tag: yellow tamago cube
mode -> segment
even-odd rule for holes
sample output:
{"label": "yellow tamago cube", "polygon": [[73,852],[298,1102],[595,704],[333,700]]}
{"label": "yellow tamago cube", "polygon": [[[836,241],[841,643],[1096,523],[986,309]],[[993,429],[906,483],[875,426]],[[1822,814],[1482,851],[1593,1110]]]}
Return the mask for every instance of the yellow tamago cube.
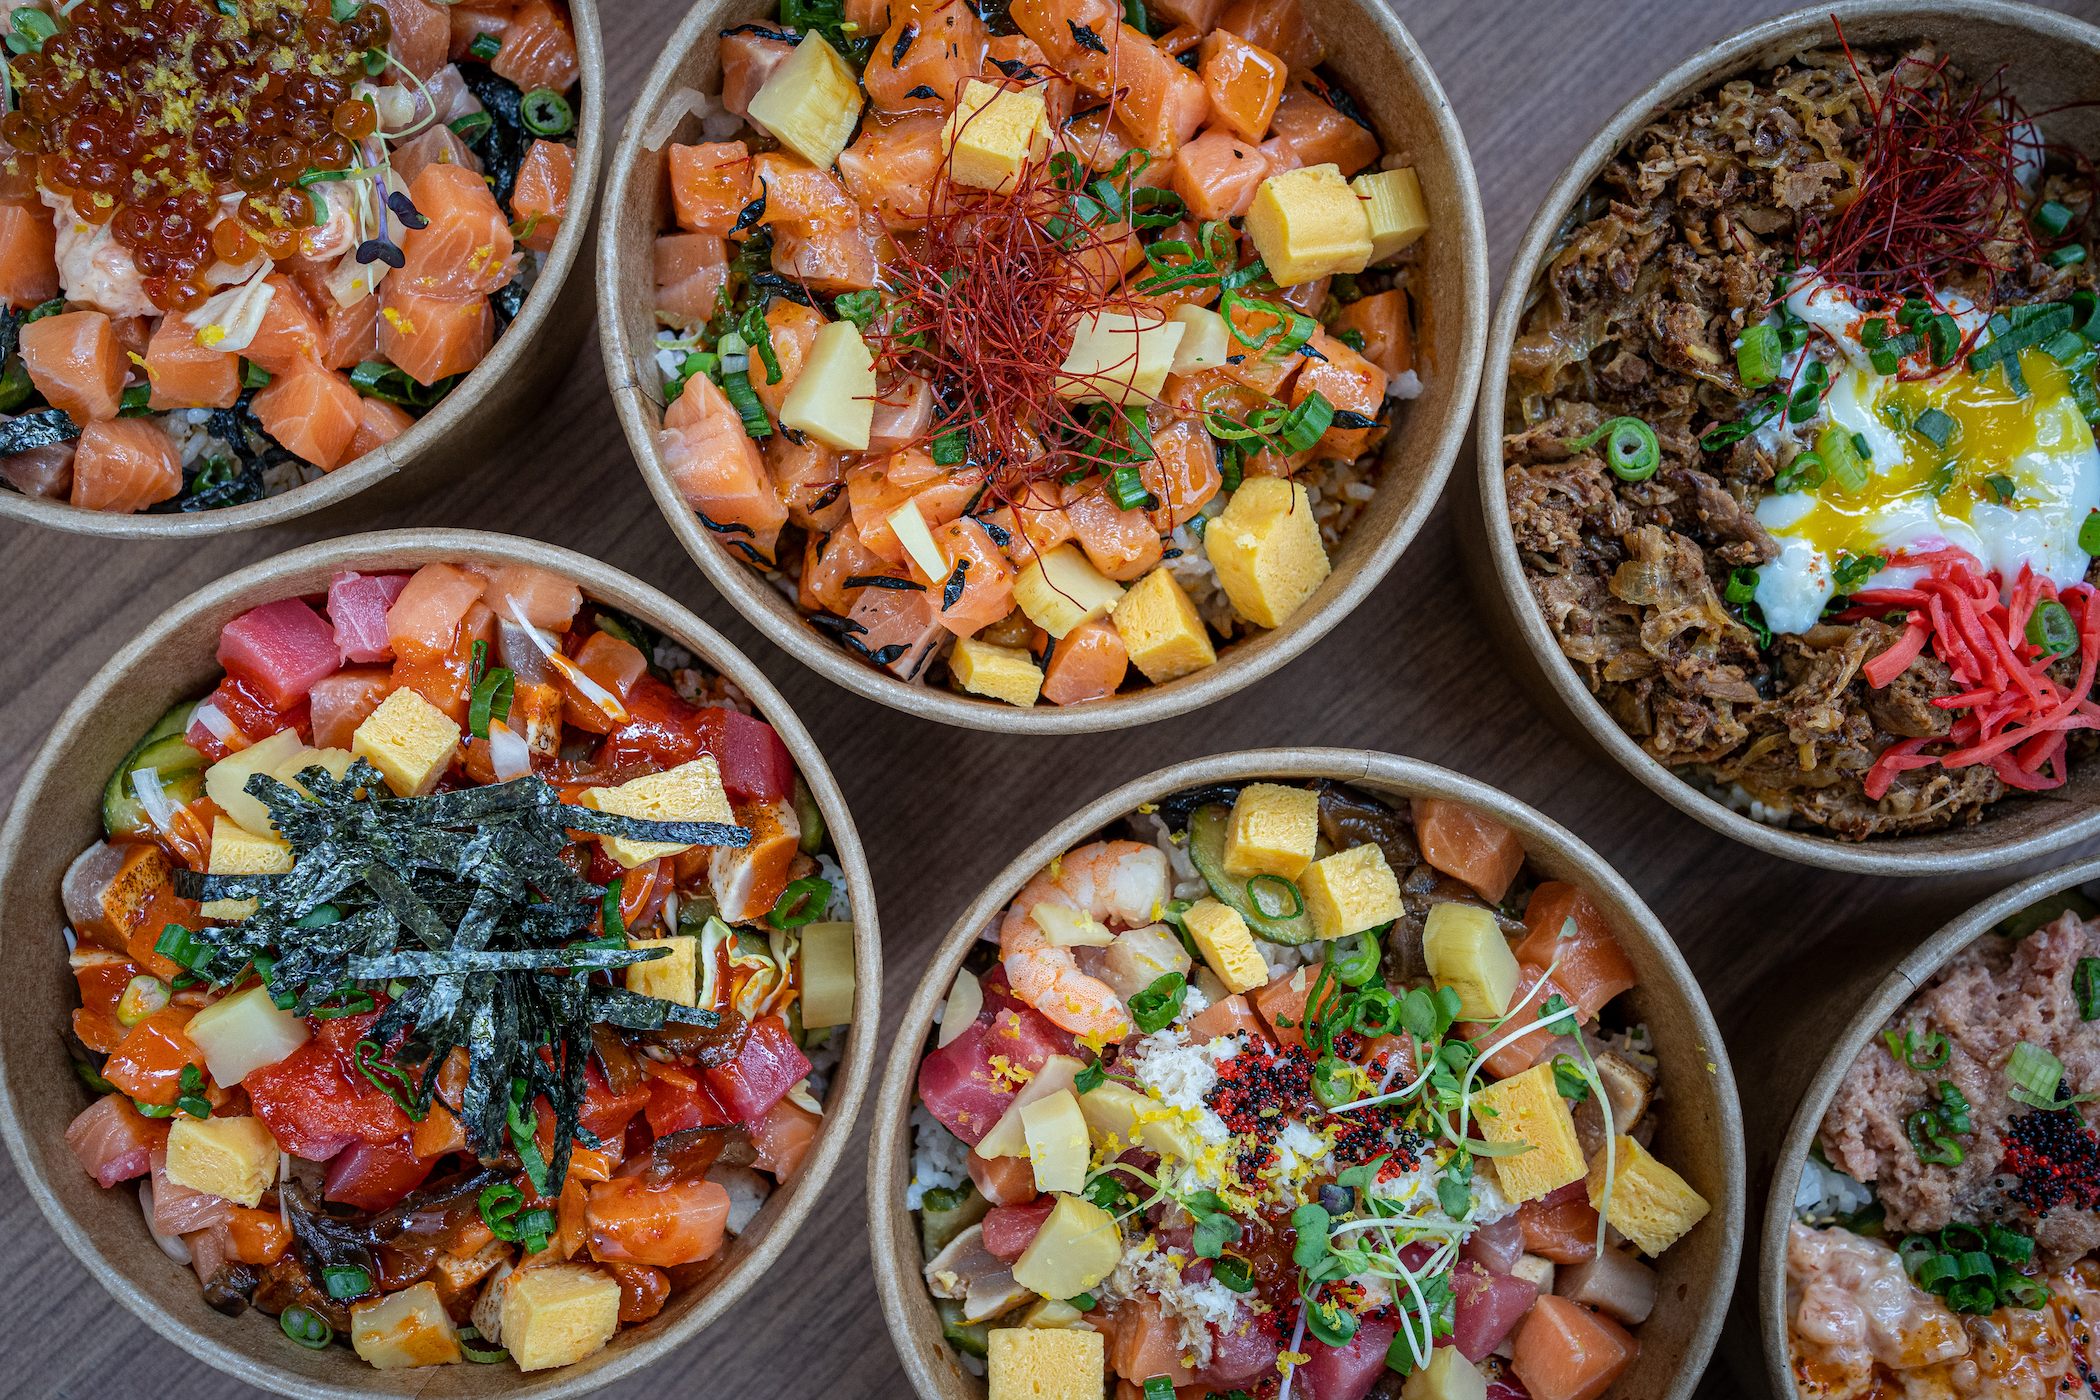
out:
{"label": "yellow tamago cube", "polygon": [[196,1119],[180,1112],[172,1119],[166,1149],[165,1169],[171,1182],[215,1195],[241,1206],[253,1208],[275,1180],[280,1160],[278,1145],[261,1119],[251,1116]]}
{"label": "yellow tamago cube", "polygon": [[1536,1199],[1584,1177],[1587,1169],[1569,1109],[1558,1091],[1550,1062],[1475,1091],[1473,1098],[1474,1112],[1483,1136],[1492,1143],[1526,1142],[1532,1149],[1517,1156],[1492,1158],[1502,1193],[1515,1203]]}
{"label": "yellow tamago cube", "polygon": [[1268,968],[1242,916],[1235,910],[1215,900],[1203,899],[1184,912],[1183,919],[1201,954],[1230,994],[1240,994],[1265,986],[1269,979]]}
{"label": "yellow tamago cube", "polygon": [[530,1371],[571,1364],[601,1349],[617,1330],[621,1289],[613,1277],[580,1264],[559,1264],[524,1270],[506,1279],[500,1315],[500,1338],[521,1370]]}
{"label": "yellow tamago cube", "polygon": [[687,1006],[697,1006],[697,960],[698,938],[691,936],[675,935],[663,939],[641,940],[629,938],[626,943],[630,950],[669,949],[668,956],[630,965],[624,970],[626,990]]}
{"label": "yellow tamago cube", "polygon": [[856,75],[820,35],[806,32],[789,59],[770,75],[747,105],[750,118],[789,149],[820,170],[830,167],[850,140],[864,104]]}
{"label": "yellow tamago cube", "polygon": [[1313,594],[1331,571],[1305,487],[1276,477],[1248,479],[1232,496],[1224,511],[1205,528],[1204,545],[1219,582],[1236,609],[1256,626],[1279,627]]}
{"label": "yellow tamago cube", "polygon": [[372,763],[396,795],[404,797],[428,794],[446,771],[458,749],[462,730],[451,718],[411,688],[405,686],[391,692],[353,734],[351,753]]}
{"label": "yellow tamago cube", "polygon": [[1363,202],[1342,176],[1338,166],[1330,163],[1298,169],[1264,179],[1246,216],[1245,226],[1275,283],[1286,287],[1310,282],[1335,273],[1362,272],[1373,252],[1372,229]]}
{"label": "yellow tamago cube", "polygon": [[1257,782],[1241,789],[1232,808],[1221,859],[1227,873],[1249,877],[1266,874],[1296,880],[1313,860],[1318,836],[1318,794],[1309,789]]}
{"label": "yellow tamago cube", "polygon": [[1419,239],[1429,228],[1429,219],[1416,171],[1411,166],[1406,168],[1361,175],[1350,182],[1350,187],[1363,203],[1371,233],[1372,247],[1369,262],[1375,264],[1384,262]]}
{"label": "yellow tamago cube", "polygon": [[[582,793],[582,804],[593,809],[640,820],[736,823],[734,810],[724,791],[714,756],[704,754],[697,759],[661,773],[647,775],[612,788],[592,788]],[[601,838],[608,853],[626,869],[691,848],[686,845],[609,836]]]}
{"label": "yellow tamago cube", "polygon": [[1028,163],[1048,158],[1049,125],[1045,100],[1037,89],[1012,90],[971,78],[943,130],[943,142],[950,155],[949,177],[953,182],[999,192],[1011,189]]}
{"label": "yellow tamago cube", "polygon": [[1600,1148],[1590,1163],[1587,1184],[1588,1198],[1612,1226],[1652,1257],[1661,1253],[1698,1223],[1710,1211],[1710,1204],[1672,1169],[1659,1161],[1631,1137],[1620,1135],[1613,1139],[1611,1195],[1608,1207],[1604,1201],[1606,1154]]}
{"label": "yellow tamago cube", "polygon": [[949,659],[950,674],[963,690],[1026,708],[1036,703],[1044,677],[1028,652],[1020,648],[1004,647],[966,637],[958,639]]}
{"label": "yellow tamago cube", "polygon": [[[224,816],[214,818],[208,873],[215,875],[283,874],[293,870],[294,858],[290,844],[279,839],[254,834]],[[255,911],[258,901],[251,899],[208,900],[199,906],[204,917],[226,920],[243,920]]]}
{"label": "yellow tamago cube", "polygon": [[461,1362],[463,1358],[456,1331],[432,1281],[425,1281],[375,1300],[353,1304],[351,1338],[355,1353],[376,1369],[402,1369]]}
{"label": "yellow tamago cube", "polygon": [[993,1328],[988,1335],[987,1366],[989,1400],[1101,1400],[1106,1361],[1104,1337],[1099,1331],[1055,1328]]}
{"label": "yellow tamago cube", "polygon": [[1058,639],[1080,625],[1108,613],[1125,594],[1122,588],[1099,573],[1076,545],[1066,543],[1039,555],[1015,578],[1015,601],[1030,621]]}
{"label": "yellow tamago cube", "polygon": [[1335,939],[1362,932],[1397,919],[1403,912],[1398,881],[1379,847],[1368,843],[1309,864],[1298,881],[1305,908],[1320,939]]}
{"label": "yellow tamago cube", "polygon": [[1159,566],[1140,578],[1115,605],[1111,619],[1124,642],[1131,662],[1153,683],[1163,683],[1216,663],[1217,657],[1208,630],[1189,598],[1168,569]]}

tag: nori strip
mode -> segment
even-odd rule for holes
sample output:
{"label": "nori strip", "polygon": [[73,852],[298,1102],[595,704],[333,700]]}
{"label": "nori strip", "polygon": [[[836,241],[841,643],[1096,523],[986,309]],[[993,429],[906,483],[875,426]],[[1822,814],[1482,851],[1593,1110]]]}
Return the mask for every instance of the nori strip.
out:
{"label": "nori strip", "polygon": [[[224,985],[253,965],[266,969],[267,988],[303,1015],[354,990],[391,994],[366,1037],[395,1048],[392,1060],[411,1077],[419,1111],[428,1112],[440,1064],[455,1046],[468,1050],[469,1072],[460,1115],[471,1145],[486,1160],[508,1153],[512,1084],[523,1081],[531,1099],[544,1096],[555,1114],[557,1139],[548,1174],[560,1181],[574,1140],[597,1142],[580,1124],[592,1023],[602,1019],[627,1028],[655,1029],[670,1021],[713,1025],[714,1015],[591,981],[594,973],[660,957],[662,951],[584,946],[606,889],[576,875],[561,858],[574,830],[685,844],[746,844],[749,831],[716,823],[640,821],[567,804],[538,776],[420,798],[392,798],[375,768],[360,758],[341,780],[315,766],[298,775],[309,796],[266,774],[251,775],[244,789],[264,804],[295,857],[288,875],[212,876],[178,871],[175,888],[189,898],[255,898],[258,910],[240,923],[192,933],[205,955],[196,973]],[[302,1256],[343,1263],[328,1226],[311,1224],[299,1237]],[[309,914],[332,904],[342,917],[305,927]]]}
{"label": "nori strip", "polygon": [[45,446],[78,439],[82,431],[64,411],[56,408],[45,408],[20,415],[0,424],[0,456],[8,456]]}
{"label": "nori strip", "polygon": [[493,125],[477,148],[495,195],[506,216],[515,221],[512,198],[518,168],[534,139],[523,125],[521,111],[523,92],[514,84],[494,73],[486,64],[464,60],[456,65],[463,81],[491,118]]}
{"label": "nori strip", "polygon": [[489,298],[497,324],[497,332],[499,336],[506,331],[520,312],[527,294],[526,289],[518,278],[514,279],[491,293]]}

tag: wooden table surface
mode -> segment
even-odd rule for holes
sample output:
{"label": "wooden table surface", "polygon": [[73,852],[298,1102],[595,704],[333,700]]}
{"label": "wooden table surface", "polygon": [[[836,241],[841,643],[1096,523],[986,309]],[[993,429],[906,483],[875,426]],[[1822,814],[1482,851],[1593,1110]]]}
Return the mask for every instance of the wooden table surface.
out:
{"label": "wooden table surface", "polygon": [[[1632,882],[1678,939],[1729,1039],[1746,1101],[1757,1095],[1755,1002],[1779,993],[1813,949],[1840,961],[1862,945],[1911,944],[2019,872],[1896,883],[1811,870],[1737,848],[1567,742],[1520,695],[1492,652],[1463,582],[1446,504],[1382,585],[1353,616],[1286,670],[1210,709],[1146,729],[1074,739],[1007,739],[919,721],[838,690],[774,649],[714,594],[680,549],[638,477],[612,413],[594,339],[575,360],[559,399],[506,460],[377,525],[449,524],[533,536],[600,557],[675,595],[745,650],[779,685],[827,754],[866,840],[886,936],[885,1001],[892,1013],[908,1000],[936,940],[988,879],[1047,826],[1109,787],[1169,762],[1235,749],[1307,743],[1386,750],[1440,763],[1503,788],[1575,831]],[[1709,6],[1682,0],[1414,0],[1400,8],[1454,103],[1478,169],[1496,285],[1540,194],[1597,127],[1633,92],[1697,47],[1787,6],[1760,0]],[[0,792],[9,796],[59,710],[111,653],[172,602],[230,570],[315,538],[297,530],[251,532],[194,545],[109,543],[0,523],[0,586],[14,640],[0,659]],[[747,1398],[906,1396],[868,1265],[862,1151],[849,1149],[823,1201],[773,1272],[709,1332],[657,1367],[600,1393],[610,1400],[683,1392]],[[0,1158],[0,1394],[92,1400],[195,1400],[258,1394],[167,1344],[102,1292],[58,1241]],[[603,0],[611,118],[618,122],[685,6],[678,0]],[[1762,1395],[1758,1374],[1716,1362],[1702,1395]],[[1452,491],[1474,489],[1470,445],[1454,468]],[[2062,0],[2054,7],[2100,21],[2100,0]]]}

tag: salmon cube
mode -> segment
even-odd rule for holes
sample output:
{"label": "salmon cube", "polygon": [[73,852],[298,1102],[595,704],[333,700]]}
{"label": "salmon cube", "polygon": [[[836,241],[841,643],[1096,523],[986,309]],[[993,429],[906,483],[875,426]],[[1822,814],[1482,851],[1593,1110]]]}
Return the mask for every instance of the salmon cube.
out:
{"label": "salmon cube", "polygon": [[1190,27],[1199,34],[1206,34],[1217,26],[1219,17],[1228,0],[1152,0],[1146,7],[1153,15],[1173,25]]}
{"label": "salmon cube", "polygon": [[[888,515],[910,498],[940,481],[945,473],[924,450],[910,449],[848,469],[847,488],[853,521],[863,547],[891,564],[903,563],[904,549],[888,522]],[[958,509],[938,519],[926,516],[928,527],[946,523],[963,513]]]}
{"label": "salmon cube", "polygon": [[1112,620],[1104,616],[1082,624],[1055,641],[1046,663],[1042,692],[1045,698],[1062,706],[1113,696],[1126,677],[1129,662],[1127,645]]}
{"label": "salmon cube", "polygon": [[[83,310],[45,317],[21,327],[18,347],[31,380],[49,403],[65,411],[79,425],[116,418],[128,373],[128,359],[118,343],[110,318],[99,311]],[[75,497],[81,491],[76,472]]]}
{"label": "salmon cube", "polygon": [[1272,140],[1287,146],[1300,166],[1337,165],[1345,178],[1376,162],[1380,153],[1377,138],[1372,132],[1336,109],[1301,82],[1287,86],[1271,122]]}
{"label": "salmon cube", "polygon": [[851,633],[852,649],[901,678],[917,679],[937,641],[948,634],[936,615],[936,601],[924,592],[866,587],[847,616],[861,630]]}
{"label": "salmon cube", "polygon": [[799,232],[790,227],[776,228],[772,262],[774,270],[787,278],[806,284],[810,289],[827,294],[874,288],[879,280],[879,266],[874,235],[883,229],[879,218],[872,213],[866,216],[873,228],[858,224],[841,228]]}
{"label": "salmon cube", "polygon": [[181,315],[169,315],[162,320],[145,353],[146,372],[151,391],[149,406],[157,410],[198,407],[227,408],[235,404],[241,391],[239,355],[199,347],[194,332]]}
{"label": "salmon cube", "polygon": [[1082,483],[1069,488],[1073,496],[1064,507],[1076,537],[1094,567],[1105,577],[1121,582],[1134,579],[1148,571],[1163,558],[1163,546],[1153,522],[1144,510],[1120,508],[1102,486]]}
{"label": "salmon cube", "polygon": [[1363,337],[1362,355],[1391,378],[1412,369],[1411,338],[1407,293],[1398,287],[1364,297],[1345,306],[1330,325],[1330,332],[1336,334],[1353,329]]}
{"label": "salmon cube", "polygon": [[1565,1298],[1549,1295],[1540,1297],[1515,1330],[1511,1367],[1534,1400],[1595,1400],[1638,1358],[1639,1343],[1618,1323]]}
{"label": "salmon cube", "polygon": [[70,503],[85,509],[131,513],[179,494],[182,487],[182,460],[171,438],[157,423],[142,418],[92,421],[84,427],[76,449]]}
{"label": "salmon cube", "polygon": [[[1111,90],[1117,69],[1117,53],[1125,34],[1122,7],[1111,0],[1013,0],[1009,12],[1014,25],[1040,46],[1052,65],[1090,93],[1104,96]],[[1076,37],[1081,30],[1091,35],[1091,44]]]}
{"label": "salmon cube", "polygon": [[454,165],[429,165],[414,180],[409,193],[417,211],[428,221],[426,227],[405,232],[401,244],[406,263],[387,277],[386,286],[401,283],[415,293],[456,298],[491,293],[509,281],[515,269],[514,242],[508,220],[482,177]]}
{"label": "salmon cube", "polygon": [[[938,110],[956,101],[965,83],[981,71],[991,36],[974,8],[962,0],[947,0],[937,6],[909,7],[893,15],[862,75],[871,102],[885,112]],[[922,89],[931,89],[931,97],[917,95]]]}
{"label": "salmon cube", "polygon": [[1214,441],[1199,421],[1182,418],[1153,434],[1154,458],[1140,465],[1141,479],[1159,504],[1150,514],[1154,531],[1165,535],[1194,517],[1223,486]]}
{"label": "salmon cube", "polygon": [[1172,161],[1172,189],[1184,199],[1192,217],[1200,221],[1224,220],[1246,215],[1262,182],[1271,172],[1270,162],[1258,146],[1238,139],[1228,130],[1213,128],[1177,150]]}
{"label": "salmon cube", "polygon": [[677,224],[687,232],[728,236],[752,194],[750,155],[743,141],[667,147],[668,176]]}
{"label": "salmon cube", "polygon": [[315,682],[308,693],[315,747],[348,750],[355,731],[393,689],[390,668],[385,666],[349,666]]}
{"label": "salmon cube", "polygon": [[265,280],[273,290],[261,322],[248,346],[239,353],[273,375],[285,375],[320,364],[323,339],[321,321],[302,290],[286,275],[274,272]]}
{"label": "salmon cube", "polygon": [[900,231],[921,228],[932,211],[932,201],[944,155],[941,137],[944,119],[934,115],[869,116],[858,139],[839,155],[837,165],[847,190],[860,205],[875,212],[887,228]]}
{"label": "salmon cube", "polygon": [[363,398],[360,402],[360,415],[358,427],[343,458],[344,462],[353,461],[377,450],[415,425],[415,420],[400,407],[376,398]]}
{"label": "salmon cube", "polygon": [[702,233],[659,235],[655,245],[656,314],[659,320],[678,329],[690,329],[710,319],[718,310],[719,294],[727,286],[728,270],[724,241],[717,235]]}
{"label": "salmon cube", "polygon": [[565,94],[581,77],[581,66],[566,13],[544,0],[528,0],[515,11],[502,38],[501,48],[490,64],[491,70],[527,92],[542,88]]}
{"label": "salmon cube", "polygon": [[1275,55],[1292,70],[1307,70],[1317,67],[1327,55],[1325,45],[1305,14],[1299,0],[1236,0],[1217,16],[1216,25]]}
{"label": "salmon cube", "polygon": [[1248,142],[1260,142],[1266,134],[1285,87],[1288,69],[1280,58],[1229,31],[1217,30],[1204,37],[1200,48],[1199,66],[1212,120],[1223,123]]}
{"label": "salmon cube", "polygon": [[377,0],[389,19],[387,51],[418,78],[427,82],[447,63],[451,37],[451,20],[446,6],[427,0]]}
{"label": "salmon cube", "polygon": [[694,375],[667,415],[659,441],[666,466],[690,507],[723,545],[753,563],[772,566],[779,532],[788,519],[756,444],[745,434],[740,416],[720,388],[704,375]]}
{"label": "salmon cube", "polygon": [[344,458],[361,425],[361,400],[349,378],[338,371],[308,368],[300,372],[279,376],[255,397],[251,408],[267,432],[290,452],[326,470],[333,470]]}
{"label": "salmon cube", "polygon": [[485,357],[495,338],[494,314],[485,296],[448,297],[415,292],[395,273],[382,284],[382,301],[377,329],[379,354],[424,386],[473,369]]}
{"label": "salmon cube", "polygon": [[935,597],[940,623],[958,636],[970,636],[1004,618],[1012,611],[1015,571],[980,522],[964,516],[934,528],[931,532],[949,571],[941,580],[925,580]]}
{"label": "salmon cube", "polygon": [[350,369],[378,357],[377,329],[382,302],[380,296],[368,294],[346,307],[335,302],[331,296],[323,292],[319,353],[321,366],[330,369]]}
{"label": "salmon cube", "polygon": [[[1384,371],[1342,342],[1316,331],[1307,345],[1324,358],[1309,359],[1300,369],[1290,394],[1294,407],[1318,391],[1336,410],[1356,413],[1366,418],[1375,417],[1383,405],[1387,378]],[[1330,426],[1314,446],[1320,458],[1354,459],[1385,435],[1381,427],[1346,428]]]}
{"label": "salmon cube", "polygon": [[1141,32],[1124,25],[1122,43],[1116,47],[1116,113],[1140,143],[1153,152],[1155,160],[1164,159],[1196,135],[1209,111],[1210,101],[1203,82]]}
{"label": "salmon cube", "polygon": [[499,42],[510,25],[511,3],[489,6],[461,3],[449,7],[450,37],[448,57],[454,64],[472,57],[471,45],[485,33]]}
{"label": "salmon cube", "polygon": [[549,250],[561,228],[573,181],[575,158],[574,148],[562,142],[535,140],[518,169],[512,196],[512,210],[527,229],[520,239],[523,246],[542,252]]}
{"label": "salmon cube", "polygon": [[58,296],[61,290],[55,258],[55,237],[52,213],[40,207],[9,203],[0,206],[0,299],[16,309],[34,306]]}
{"label": "salmon cube", "polygon": [[811,535],[806,546],[803,575],[800,586],[803,606],[846,616],[869,585],[847,586],[848,579],[875,577],[905,578],[905,569],[865,548],[852,521],[848,520],[826,536]]}
{"label": "salmon cube", "polygon": [[777,491],[792,522],[821,536],[848,520],[850,507],[845,491],[845,466],[840,452],[806,435],[800,444],[783,433],[767,438],[762,451]]}

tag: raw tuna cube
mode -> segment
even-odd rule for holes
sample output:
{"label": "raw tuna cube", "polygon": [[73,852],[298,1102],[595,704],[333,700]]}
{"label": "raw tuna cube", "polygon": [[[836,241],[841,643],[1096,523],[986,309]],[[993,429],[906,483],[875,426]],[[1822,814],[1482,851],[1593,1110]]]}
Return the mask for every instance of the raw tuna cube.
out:
{"label": "raw tuna cube", "polygon": [[715,756],[725,790],[734,801],[772,802],[792,794],[795,772],[793,760],[771,725],[735,710],[716,707],[702,710],[697,721],[700,749]]}
{"label": "raw tuna cube", "polygon": [[1347,1345],[1337,1349],[1308,1336],[1303,1344],[1310,1357],[1296,1373],[1310,1383],[1312,1393],[1319,1400],[1362,1400],[1385,1369],[1385,1356],[1396,1330],[1393,1326],[1365,1321]]}
{"label": "raw tuna cube", "polygon": [[810,1073],[811,1065],[789,1036],[782,1018],[774,1014],[754,1020],[742,1051],[730,1065],[704,1071],[709,1090],[737,1123],[754,1123],[796,1083]]}
{"label": "raw tuna cube", "polygon": [[327,609],[334,626],[336,642],[344,661],[367,663],[393,659],[393,653],[385,615],[408,583],[409,574],[393,574],[366,576],[347,571],[337,574],[329,590]]}
{"label": "raw tuna cube", "polygon": [[312,608],[298,599],[282,599],[251,610],[225,625],[217,652],[218,662],[231,674],[243,680],[281,714],[302,700],[316,681],[333,673],[342,664],[334,632]]}

